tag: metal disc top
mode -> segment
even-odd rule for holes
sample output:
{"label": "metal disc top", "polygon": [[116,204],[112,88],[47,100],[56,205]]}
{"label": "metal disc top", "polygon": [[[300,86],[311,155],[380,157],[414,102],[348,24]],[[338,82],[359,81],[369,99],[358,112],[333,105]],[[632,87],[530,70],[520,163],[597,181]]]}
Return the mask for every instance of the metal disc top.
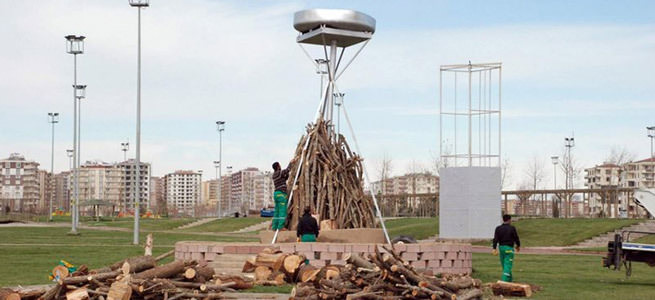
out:
{"label": "metal disc top", "polygon": [[301,33],[305,33],[318,28],[324,25],[330,28],[352,31],[373,33],[375,30],[376,21],[373,17],[357,11],[344,9],[309,9],[296,12],[294,15],[294,28]]}

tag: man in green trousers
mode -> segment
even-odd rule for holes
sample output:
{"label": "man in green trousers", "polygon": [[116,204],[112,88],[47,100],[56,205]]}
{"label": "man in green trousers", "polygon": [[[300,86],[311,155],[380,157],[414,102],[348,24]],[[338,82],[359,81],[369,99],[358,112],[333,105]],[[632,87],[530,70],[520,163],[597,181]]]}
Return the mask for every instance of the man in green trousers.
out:
{"label": "man in green trousers", "polygon": [[279,162],[273,163],[272,167],[274,171],[272,175],[272,179],[274,183],[275,188],[274,195],[274,199],[275,207],[274,214],[272,222],[272,230],[283,230],[287,215],[287,203],[288,199],[287,190],[287,182],[289,175],[289,166],[293,163],[295,159],[289,163],[286,169],[281,169]]}
{"label": "man in green trousers", "polygon": [[[496,255],[500,254],[500,262],[503,270],[502,277],[502,281],[512,282],[512,271],[514,256],[514,245],[516,245],[516,252],[520,252],[520,240],[515,227],[511,225],[511,216],[506,214],[507,215],[503,215],[503,224],[497,227],[496,226],[493,242],[493,254]],[[499,244],[498,250],[496,249]]]}

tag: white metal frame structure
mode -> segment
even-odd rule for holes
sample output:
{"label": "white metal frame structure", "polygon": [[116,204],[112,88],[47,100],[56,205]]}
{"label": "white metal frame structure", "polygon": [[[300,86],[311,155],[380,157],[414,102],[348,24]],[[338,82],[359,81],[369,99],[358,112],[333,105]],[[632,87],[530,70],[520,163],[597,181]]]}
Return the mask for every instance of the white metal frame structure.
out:
{"label": "white metal frame structure", "polygon": [[[468,64],[452,65],[444,65],[440,66],[439,89],[439,148],[441,162],[448,162],[448,166],[483,166],[488,167],[501,165],[501,103],[502,63],[489,63],[473,64],[469,62]],[[446,136],[445,131],[453,133]]]}
{"label": "white metal frame structure", "polygon": [[[321,79],[321,96],[314,119],[315,124],[321,117],[332,125],[335,105],[335,98],[341,95],[336,82],[369,42],[375,30],[375,19],[367,15],[357,11],[338,9],[311,9],[296,12],[294,16],[294,28],[301,33],[296,40],[303,51],[317,69],[317,73],[321,75],[319,63],[327,61],[328,84],[323,87],[323,79]],[[308,136],[303,147],[299,164],[291,189],[287,204],[293,199],[294,191],[293,187],[296,183],[300,174],[311,136]],[[371,189],[371,196],[387,242],[391,245],[391,242],[375,195]],[[303,44],[316,45],[322,47],[324,58],[320,60],[314,59],[304,47]],[[340,69],[346,47],[362,43],[360,47],[345,65]],[[362,155],[344,105],[341,101],[337,109],[343,109],[345,118],[349,127],[358,153]],[[366,185],[370,185],[368,173],[364,163],[362,163]],[[279,231],[277,229],[271,243],[276,242]],[[335,128],[331,126],[332,134],[336,135]]]}

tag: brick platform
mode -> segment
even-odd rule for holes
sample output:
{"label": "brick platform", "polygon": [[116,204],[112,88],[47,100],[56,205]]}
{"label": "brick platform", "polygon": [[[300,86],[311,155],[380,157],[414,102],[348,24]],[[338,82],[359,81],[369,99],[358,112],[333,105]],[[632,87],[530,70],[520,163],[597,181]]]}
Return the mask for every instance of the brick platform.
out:
{"label": "brick platform", "polygon": [[[284,243],[273,245],[268,245],[256,243],[231,243],[188,241],[176,242],[175,249],[175,259],[191,259],[211,261],[220,261],[223,254],[249,254],[256,255],[265,248],[275,248],[285,253],[298,253],[306,256],[312,265],[321,266],[328,264],[345,264],[343,257],[344,253],[356,253],[360,254],[373,253],[377,244],[349,244],[327,243]],[[421,243],[417,244],[401,244],[395,245],[395,249],[403,259],[419,270],[429,270],[435,273],[463,273],[470,274],[472,270],[472,248],[470,244],[445,243]]]}

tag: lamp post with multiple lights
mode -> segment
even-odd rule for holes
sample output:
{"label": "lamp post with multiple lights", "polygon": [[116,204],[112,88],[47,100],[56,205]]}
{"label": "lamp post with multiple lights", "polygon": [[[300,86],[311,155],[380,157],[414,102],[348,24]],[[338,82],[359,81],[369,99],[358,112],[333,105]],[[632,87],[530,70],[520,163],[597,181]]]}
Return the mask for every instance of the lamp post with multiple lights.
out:
{"label": "lamp post with multiple lights", "polygon": [[[55,124],[58,123],[58,119],[59,113],[53,112],[55,113],[48,113],[49,120],[48,121],[51,125],[52,129],[51,142],[51,169],[50,176],[54,176],[54,144]],[[52,195],[50,195],[49,204],[49,221],[53,220],[52,214],[53,210],[52,199]]]}
{"label": "lamp post with multiple lights", "polygon": [[[73,165],[76,166],[79,159],[78,144],[78,118],[77,114],[78,110],[77,104],[78,100],[77,69],[77,54],[84,54],[84,36],[68,35],[65,36],[67,49],[67,53],[72,54],[74,58],[74,79],[73,84],[74,94],[74,132],[73,136],[74,140],[73,145]],[[73,195],[73,201],[72,222],[71,234],[78,234],[77,230],[79,209],[78,211],[79,197],[79,177],[78,168],[76,167],[73,171],[73,180],[74,184]]]}
{"label": "lamp post with multiple lights", "polygon": [[[215,175],[217,180],[218,188],[217,186],[217,191],[219,190],[222,184],[221,183],[221,177],[219,177],[220,161],[213,161],[215,169]],[[217,192],[217,217],[220,218],[221,216],[221,207],[220,196],[220,192]]]}
{"label": "lamp post with multiple lights", "polygon": [[[566,189],[573,189],[573,171],[571,153],[571,149],[575,146],[575,142],[574,137],[565,137],[565,146],[567,149],[567,156],[566,161],[567,164],[566,169]],[[567,209],[566,218],[570,217],[572,207],[571,204],[571,196],[567,193]]]}
{"label": "lamp post with multiple lights", "polygon": [[127,159],[127,151],[129,151],[129,142],[123,142],[125,143],[121,143],[121,150],[124,154],[124,160],[126,163]]}
{"label": "lamp post with multiple lights", "polygon": [[[217,192],[217,201],[218,207],[217,209],[218,217],[220,217],[220,208],[222,197],[220,179],[222,175],[221,173],[222,169],[221,165],[222,161],[222,133],[225,129],[225,121],[216,121],[217,130],[219,134],[219,149],[218,172],[218,178],[219,180]],[[229,201],[228,210],[229,211],[231,211],[231,201]]]}
{"label": "lamp post with multiple lights", "polygon": [[140,183],[140,177],[141,173],[140,166],[140,153],[141,131],[141,9],[149,6],[149,0],[129,0],[129,5],[138,9],[138,32],[137,67],[137,110],[136,133],[136,139],[135,160],[136,176],[135,180],[136,190],[134,205],[135,205],[134,222],[133,244],[136,245],[139,243],[139,229],[140,207],[141,188]]}
{"label": "lamp post with multiple lights", "polygon": [[651,158],[654,158],[653,145],[653,140],[655,137],[655,126],[650,126],[646,127],[648,135],[648,136],[650,139],[651,144],[650,155]]}

